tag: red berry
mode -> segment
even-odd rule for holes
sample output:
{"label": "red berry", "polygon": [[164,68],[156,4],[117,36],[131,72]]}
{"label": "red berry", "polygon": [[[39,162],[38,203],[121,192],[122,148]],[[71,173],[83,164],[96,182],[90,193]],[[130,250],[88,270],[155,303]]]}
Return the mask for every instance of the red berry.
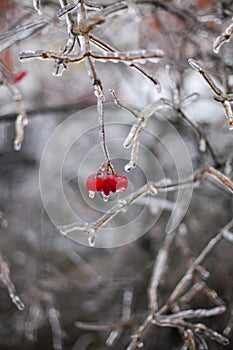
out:
{"label": "red berry", "polygon": [[106,195],[104,196],[109,196],[110,192],[116,193],[115,192],[117,191],[122,192],[126,190],[128,185],[128,180],[124,175],[118,174],[105,174],[100,173],[102,174],[95,173],[97,174],[92,174],[87,178],[86,183],[86,189],[89,191],[98,192],[102,192]]}
{"label": "red berry", "polygon": [[24,70],[14,75],[13,82],[14,84],[19,82],[20,81],[27,75],[27,71]]}

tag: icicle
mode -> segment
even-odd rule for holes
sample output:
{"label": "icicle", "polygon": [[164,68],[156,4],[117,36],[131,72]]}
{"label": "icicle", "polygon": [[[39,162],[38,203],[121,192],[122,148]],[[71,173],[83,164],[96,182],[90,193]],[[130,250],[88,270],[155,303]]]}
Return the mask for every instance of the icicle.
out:
{"label": "icicle", "polygon": [[199,148],[200,152],[206,152],[206,140],[203,138],[201,138],[199,142]]}
{"label": "icicle", "polygon": [[[130,158],[130,162],[125,166],[125,170],[128,171],[130,171],[135,168],[137,164],[136,163],[138,151],[139,146],[139,142],[136,138],[133,144]],[[126,170],[127,169],[129,170]]]}
{"label": "icicle", "polygon": [[129,148],[131,146],[135,139],[135,135],[137,134],[138,125],[136,124],[134,124],[131,128],[131,129],[128,135],[123,144],[124,148]]}
{"label": "icicle", "polygon": [[53,76],[57,76],[58,77],[62,76],[64,72],[66,69],[66,65],[62,62],[57,62],[54,67],[53,73],[52,71]]}
{"label": "icicle", "polygon": [[33,5],[35,10],[37,11],[38,15],[42,15],[41,8],[41,0],[33,0]]}
{"label": "icicle", "polygon": [[94,87],[94,94],[97,98],[99,104],[100,103],[104,102],[105,99],[103,93],[101,86],[99,84],[95,84]]}
{"label": "icicle", "polygon": [[22,116],[23,115],[18,115],[16,119],[15,126],[16,133],[16,137],[14,143],[14,149],[15,151],[19,151],[21,148],[24,136],[24,125],[25,127],[28,123],[28,119],[27,118]]}

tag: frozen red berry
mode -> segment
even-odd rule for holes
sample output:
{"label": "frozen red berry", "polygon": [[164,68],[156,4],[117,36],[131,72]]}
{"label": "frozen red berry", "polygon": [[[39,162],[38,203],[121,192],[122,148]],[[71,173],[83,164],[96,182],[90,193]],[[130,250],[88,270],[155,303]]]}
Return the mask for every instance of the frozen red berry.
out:
{"label": "frozen red berry", "polygon": [[104,193],[105,196],[109,196],[110,192],[123,192],[127,189],[128,183],[128,178],[123,175],[114,173],[112,174],[98,173],[92,174],[87,178],[86,183],[86,189],[90,192],[100,192]]}
{"label": "frozen red berry", "polygon": [[15,84],[19,82],[27,75],[27,71],[24,70],[20,72],[15,74],[13,78],[13,83]]}

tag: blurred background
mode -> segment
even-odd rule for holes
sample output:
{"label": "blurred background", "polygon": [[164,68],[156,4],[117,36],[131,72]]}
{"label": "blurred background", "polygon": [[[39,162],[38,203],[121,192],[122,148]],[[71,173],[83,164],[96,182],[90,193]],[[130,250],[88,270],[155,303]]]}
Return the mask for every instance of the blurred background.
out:
{"label": "blurred background", "polygon": [[[10,277],[25,307],[21,311],[12,303],[3,282],[0,291],[0,350],[21,349],[25,350],[54,349],[88,350],[95,349],[126,349],[134,332],[148,313],[147,291],[154,262],[165,237],[165,230],[176,194],[168,193],[162,207],[159,201],[135,203],[130,209],[128,215],[132,221],[144,209],[146,210],[138,234],[138,239],[120,247],[95,249],[88,246],[84,235],[83,245],[61,235],[44,208],[39,187],[40,162],[44,148],[58,126],[73,115],[77,115],[75,126],[83,134],[69,152],[63,168],[63,186],[73,208],[87,223],[99,218],[118,198],[113,196],[105,207],[98,195],[93,205],[84,190],[85,176],[95,172],[103,160],[98,138],[98,118],[96,112],[96,99],[84,63],[69,64],[62,77],[52,76],[53,62],[45,60],[18,61],[18,52],[41,49],[58,51],[67,39],[66,21],[58,19],[56,12],[60,7],[57,0],[41,1],[42,16],[36,12],[31,1],[2,0],[0,6],[0,59],[5,68],[14,74],[26,70],[27,74],[16,86],[20,92],[29,118],[22,147],[18,152],[14,150],[15,120],[18,114],[16,102],[6,87],[3,74],[0,89],[0,254],[10,269]],[[144,163],[128,174],[123,169],[131,154],[120,147],[135,120],[130,114],[114,105],[108,89],[114,89],[121,100],[139,110],[163,97],[175,103],[195,91],[200,94],[197,100],[182,110],[200,129],[210,142],[218,161],[218,169],[232,180],[232,132],[228,128],[224,107],[213,99],[214,93],[201,76],[188,65],[187,60],[191,57],[201,62],[219,87],[228,93],[232,92],[233,77],[232,42],[224,43],[218,54],[213,52],[213,42],[230,23],[233,12],[233,1],[195,0],[152,1],[134,0],[124,9],[110,15],[102,25],[93,30],[94,35],[121,51],[162,49],[166,56],[158,63],[147,63],[142,67],[161,83],[161,93],[151,81],[124,63],[96,63],[96,68],[103,84],[106,101],[106,130],[115,169],[129,177],[130,189],[122,198],[144,185],[147,180],[158,181],[164,178],[176,179],[176,161],[160,141],[169,138],[166,119],[177,130],[177,145],[182,140],[189,153],[193,169],[214,165],[209,151],[200,152],[200,139],[194,129],[171,108],[162,108],[155,112],[140,136],[139,162],[144,159]],[[181,227],[193,257],[197,256],[207,243],[232,217],[233,207],[232,194],[220,184],[205,177],[195,188]],[[232,274],[233,264],[231,243],[223,241],[213,251],[203,264],[210,274],[206,282],[227,307],[227,311],[221,315],[202,320],[207,326],[227,335],[232,342],[226,347],[208,339],[209,349],[231,349],[233,339],[232,328],[233,320],[232,303],[233,291]],[[159,304],[163,304],[187,269],[187,265],[179,240],[175,239],[170,251],[167,268],[159,290]],[[144,349],[180,349],[183,341],[176,329],[153,327],[145,334]],[[122,308],[127,298],[131,311],[130,322],[121,328],[114,342],[109,337],[112,327],[106,326],[99,331],[83,324],[107,325],[120,324],[122,316]],[[217,297],[211,299],[201,290],[189,301],[181,306],[185,309],[215,307]],[[56,183],[53,168],[69,137],[68,133],[57,143],[57,154],[50,158],[51,175],[47,170],[48,183]],[[114,218],[109,227],[120,228],[128,216],[127,211]],[[39,29],[27,30],[25,24],[39,22]],[[151,163],[143,149],[148,151],[157,159]],[[139,229],[136,224],[131,227],[132,232],[123,231],[126,236]],[[57,207],[62,213],[62,203],[58,202]],[[98,1],[104,6],[110,2]],[[4,282],[4,270],[0,277]]]}

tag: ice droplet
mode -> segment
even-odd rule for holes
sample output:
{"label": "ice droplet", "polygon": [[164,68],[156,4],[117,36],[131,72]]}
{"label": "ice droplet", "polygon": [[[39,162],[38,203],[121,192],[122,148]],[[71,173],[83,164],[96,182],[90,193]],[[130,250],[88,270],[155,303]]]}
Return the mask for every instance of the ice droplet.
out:
{"label": "ice droplet", "polygon": [[105,195],[103,192],[102,197],[105,202],[108,202],[109,198],[109,195]]}
{"label": "ice droplet", "polygon": [[137,348],[142,349],[144,347],[144,343],[142,341],[138,341],[137,344]]}
{"label": "ice droplet", "polygon": [[233,123],[232,123],[228,125],[228,129],[230,130],[233,130]]}
{"label": "ice droplet", "polygon": [[206,152],[206,140],[203,138],[201,138],[199,142],[199,148],[200,152]]}
{"label": "ice droplet", "polygon": [[21,143],[15,142],[14,143],[14,150],[16,151],[20,151],[21,147]]}
{"label": "ice droplet", "polygon": [[94,247],[95,245],[95,236],[91,236],[89,237],[88,238],[88,242],[90,247]]}
{"label": "ice droplet", "polygon": [[130,162],[126,164],[124,168],[126,172],[129,172],[136,167],[136,164],[134,164]]}
{"label": "ice droplet", "polygon": [[95,192],[93,191],[89,191],[89,198],[92,198],[92,200],[95,196]]}

